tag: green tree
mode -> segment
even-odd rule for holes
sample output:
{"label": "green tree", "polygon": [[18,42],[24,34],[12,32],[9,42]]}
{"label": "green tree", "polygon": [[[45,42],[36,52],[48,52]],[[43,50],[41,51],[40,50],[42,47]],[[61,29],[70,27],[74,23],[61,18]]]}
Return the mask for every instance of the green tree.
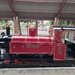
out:
{"label": "green tree", "polygon": [[7,25],[8,20],[0,20],[0,28],[1,26],[3,30],[4,29],[6,28],[6,23]]}
{"label": "green tree", "polygon": [[28,27],[28,23],[31,22],[32,23],[36,21],[34,20],[20,20],[20,22],[27,23],[27,26],[25,27]]}

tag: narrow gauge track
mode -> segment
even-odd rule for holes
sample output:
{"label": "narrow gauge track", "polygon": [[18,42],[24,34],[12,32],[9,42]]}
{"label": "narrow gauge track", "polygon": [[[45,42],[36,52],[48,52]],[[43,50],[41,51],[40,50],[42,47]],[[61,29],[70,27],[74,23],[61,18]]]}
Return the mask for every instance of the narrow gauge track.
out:
{"label": "narrow gauge track", "polygon": [[64,62],[56,62],[52,63],[40,64],[39,63],[37,64],[38,63],[32,64],[12,64],[14,63],[10,64],[0,64],[0,68],[31,68],[44,67],[75,67],[75,62],[69,61],[71,62],[66,61]]}

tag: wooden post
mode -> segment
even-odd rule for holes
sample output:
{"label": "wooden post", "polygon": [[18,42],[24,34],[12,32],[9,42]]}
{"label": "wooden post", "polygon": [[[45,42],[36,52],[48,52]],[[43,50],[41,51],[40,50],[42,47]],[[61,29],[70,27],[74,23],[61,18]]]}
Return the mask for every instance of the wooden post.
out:
{"label": "wooden post", "polygon": [[19,29],[19,18],[17,17],[13,17],[14,23],[14,35],[19,35],[20,34]]}
{"label": "wooden post", "polygon": [[54,23],[55,26],[60,25],[58,24],[59,20],[59,19],[55,17],[54,22]]}
{"label": "wooden post", "polygon": [[6,35],[8,35],[9,37],[10,33],[10,23],[8,22],[6,26]]}
{"label": "wooden post", "polygon": [[44,29],[44,22],[45,21],[41,20],[41,25],[43,31]]}

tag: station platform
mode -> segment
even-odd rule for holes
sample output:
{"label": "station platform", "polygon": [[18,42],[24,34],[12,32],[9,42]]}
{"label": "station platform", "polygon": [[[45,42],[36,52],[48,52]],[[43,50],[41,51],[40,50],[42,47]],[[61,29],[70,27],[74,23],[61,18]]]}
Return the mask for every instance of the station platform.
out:
{"label": "station platform", "polygon": [[0,75],[75,75],[75,67],[47,67],[43,68],[10,68],[0,69]]}

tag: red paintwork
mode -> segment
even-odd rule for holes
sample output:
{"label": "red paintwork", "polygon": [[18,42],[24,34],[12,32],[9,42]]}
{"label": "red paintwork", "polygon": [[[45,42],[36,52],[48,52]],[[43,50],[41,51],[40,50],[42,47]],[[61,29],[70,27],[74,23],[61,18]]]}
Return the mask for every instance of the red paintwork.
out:
{"label": "red paintwork", "polygon": [[[10,53],[13,54],[17,54],[15,53],[20,54],[52,54],[53,50],[52,52],[52,44],[50,44],[50,38],[48,37],[31,37],[27,36],[29,37],[19,36],[14,36],[10,44]],[[29,47],[29,48],[28,49],[28,47]]]}
{"label": "red paintwork", "polygon": [[18,59],[15,59],[14,62],[16,65],[18,63]]}
{"label": "red paintwork", "polygon": [[10,53],[13,54],[52,54],[53,50],[52,52],[52,45],[46,43],[42,44],[38,43],[39,44],[35,43],[11,43],[11,47],[10,45],[11,48]]}
{"label": "red paintwork", "polygon": [[10,64],[10,60],[9,59],[5,59],[7,60],[4,60],[5,65],[6,64]]}
{"label": "red paintwork", "polygon": [[[62,44],[56,44],[54,48],[54,58],[52,59],[57,60],[65,60],[66,58],[65,59],[66,55],[66,45]],[[61,50],[58,49],[62,48],[61,49]]]}
{"label": "red paintwork", "polygon": [[55,42],[58,43],[62,43],[61,37],[62,31],[62,30],[57,31],[59,30],[55,30]]}
{"label": "red paintwork", "polygon": [[66,45],[62,43],[64,42],[61,41],[61,37],[62,31],[60,30],[54,30],[54,29],[52,26],[50,29],[50,36],[46,37],[39,37],[34,35],[36,34],[31,33],[35,31],[36,33],[36,29],[32,30],[34,31],[30,30],[30,35],[32,36],[13,36],[11,41],[10,44],[10,54],[48,54],[53,56],[53,60],[57,61],[61,60],[65,60],[66,54]]}
{"label": "red paintwork", "polygon": [[29,36],[36,36],[37,35],[36,28],[29,28]]}
{"label": "red paintwork", "polygon": [[23,36],[13,36],[11,42],[25,42],[25,37]]}

